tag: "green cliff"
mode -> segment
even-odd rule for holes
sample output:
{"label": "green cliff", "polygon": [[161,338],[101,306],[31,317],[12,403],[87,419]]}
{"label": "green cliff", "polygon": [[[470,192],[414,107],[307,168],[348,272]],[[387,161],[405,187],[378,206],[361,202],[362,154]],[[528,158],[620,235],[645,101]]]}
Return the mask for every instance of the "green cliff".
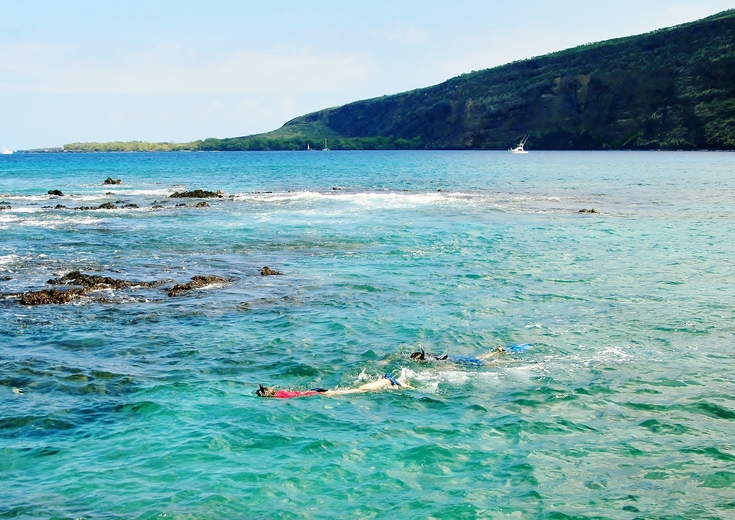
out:
{"label": "green cliff", "polygon": [[537,149],[735,149],[735,9],[702,20],[646,34],[595,43],[456,77],[435,86],[356,102],[294,118],[276,131],[264,134],[191,143],[194,150],[279,150],[321,148],[326,137],[331,149],[504,149],[516,144],[521,136],[529,134],[528,148]]}

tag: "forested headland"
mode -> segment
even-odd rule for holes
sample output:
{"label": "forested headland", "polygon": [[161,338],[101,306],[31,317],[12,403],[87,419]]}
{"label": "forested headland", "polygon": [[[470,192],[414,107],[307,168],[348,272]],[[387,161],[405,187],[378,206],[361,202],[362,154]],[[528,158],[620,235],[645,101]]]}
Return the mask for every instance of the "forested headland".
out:
{"label": "forested headland", "polygon": [[332,150],[375,149],[506,149],[527,134],[529,149],[585,150],[614,149],[663,149],[668,150],[735,149],[735,10],[730,10],[701,20],[644,34],[589,44],[489,69],[467,73],[431,87],[356,102],[300,116],[269,133],[220,139],[210,138],[189,143],[76,143],[64,146],[65,151],[141,151],[145,149],[207,151],[321,149],[326,138]]}

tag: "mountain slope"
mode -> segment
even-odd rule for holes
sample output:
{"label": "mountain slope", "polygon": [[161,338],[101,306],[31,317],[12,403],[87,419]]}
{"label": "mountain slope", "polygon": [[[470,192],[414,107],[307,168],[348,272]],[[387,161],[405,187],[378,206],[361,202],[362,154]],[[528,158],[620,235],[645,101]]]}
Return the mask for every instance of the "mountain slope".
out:
{"label": "mountain slope", "polygon": [[239,138],[204,140],[201,149],[298,149],[330,139],[330,148],[505,149],[525,134],[530,134],[529,147],[540,149],[735,149],[735,9],[702,20],[642,35],[596,43],[456,77],[438,85],[394,95],[360,101],[295,118],[274,132]]}

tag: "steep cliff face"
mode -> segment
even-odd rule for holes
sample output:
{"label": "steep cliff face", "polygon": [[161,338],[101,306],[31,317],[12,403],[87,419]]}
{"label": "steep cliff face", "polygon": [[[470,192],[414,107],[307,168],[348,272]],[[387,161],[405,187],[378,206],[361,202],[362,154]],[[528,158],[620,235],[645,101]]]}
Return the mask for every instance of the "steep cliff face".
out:
{"label": "steep cliff face", "polygon": [[536,149],[652,149],[735,148],[735,9],[700,21],[648,34],[594,44],[457,77],[435,86],[390,96],[361,101],[295,118],[272,136],[298,128],[301,135],[328,131],[331,135],[355,139],[380,136],[419,141],[428,149],[501,149],[513,144],[521,135],[530,134],[529,145]]}

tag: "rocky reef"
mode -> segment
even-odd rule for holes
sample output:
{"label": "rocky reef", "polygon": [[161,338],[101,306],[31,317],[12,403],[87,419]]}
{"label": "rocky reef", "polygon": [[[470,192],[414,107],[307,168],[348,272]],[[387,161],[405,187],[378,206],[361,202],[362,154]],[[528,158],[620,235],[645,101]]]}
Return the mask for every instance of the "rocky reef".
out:
{"label": "rocky reef", "polygon": [[180,294],[181,293],[204,287],[210,285],[223,283],[227,283],[229,281],[224,278],[216,276],[204,276],[198,275],[191,278],[191,281],[184,284],[176,284],[168,291],[168,295],[172,297]]}
{"label": "rocky reef", "polygon": [[61,277],[48,280],[49,285],[73,285],[93,289],[103,289],[107,288],[116,289],[121,289],[131,287],[153,287],[164,284],[165,281],[142,282],[138,281],[131,281],[96,275],[87,275],[83,274],[79,271],[72,271]]}
{"label": "rocky reef", "polygon": [[[56,278],[48,279],[47,284],[54,286],[63,286],[64,288],[54,288],[10,294],[1,294],[0,298],[5,299],[19,298],[19,304],[29,306],[51,304],[63,304],[72,302],[95,291],[104,290],[122,290],[132,288],[151,288],[166,284],[172,280],[140,281],[134,281],[103,276],[84,274],[77,270]],[[173,285],[167,292],[169,297],[174,297],[186,292],[212,285],[227,283],[231,280],[218,276],[212,275],[198,275],[191,278],[189,282]],[[111,304],[112,300],[105,298],[96,298],[95,301]],[[4,280],[11,280],[9,276]]]}
{"label": "rocky reef", "polygon": [[261,276],[265,276],[282,275],[282,273],[278,271],[272,269],[267,266],[264,266],[260,271]]}
{"label": "rocky reef", "polygon": [[178,191],[170,195],[169,198],[213,198],[222,197],[222,191],[215,192],[199,189],[195,190],[178,192]]}

